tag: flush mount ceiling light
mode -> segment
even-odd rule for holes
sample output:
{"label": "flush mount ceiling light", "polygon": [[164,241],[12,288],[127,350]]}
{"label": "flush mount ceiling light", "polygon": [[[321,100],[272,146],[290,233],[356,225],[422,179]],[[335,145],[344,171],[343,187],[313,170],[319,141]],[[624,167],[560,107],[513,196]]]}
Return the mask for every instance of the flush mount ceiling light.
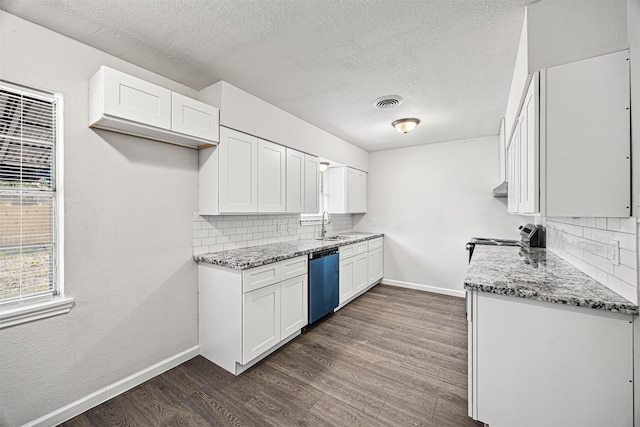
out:
{"label": "flush mount ceiling light", "polygon": [[403,118],[405,119],[400,119],[393,122],[392,125],[395,129],[402,133],[407,133],[413,130],[420,122],[420,120],[416,118]]}
{"label": "flush mount ceiling light", "polygon": [[326,171],[328,167],[331,164],[328,162],[320,162],[319,165],[319,170],[321,173]]}

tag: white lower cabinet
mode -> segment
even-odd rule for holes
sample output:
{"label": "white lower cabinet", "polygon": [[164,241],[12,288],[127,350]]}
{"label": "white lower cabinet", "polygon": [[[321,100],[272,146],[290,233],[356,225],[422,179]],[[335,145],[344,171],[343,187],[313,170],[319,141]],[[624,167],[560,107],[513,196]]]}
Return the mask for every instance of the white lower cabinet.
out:
{"label": "white lower cabinet", "polygon": [[200,354],[236,376],[299,334],[302,327],[308,323],[308,291],[307,256],[299,257],[242,271],[203,263],[199,265],[199,330]]}
{"label": "white lower cabinet", "polygon": [[341,247],[340,252],[339,287],[339,308],[363,293],[372,286],[380,281],[383,276],[383,238],[379,238]]}
{"label": "white lower cabinet", "polygon": [[280,329],[281,339],[284,339],[297,332],[302,328],[307,325],[308,319],[308,279],[306,274],[280,283],[281,293],[280,297],[281,301],[280,311],[281,315],[280,324]]}
{"label": "white lower cabinet", "polygon": [[472,291],[467,293],[467,309],[469,324],[469,415],[474,419],[495,427],[633,426],[633,315],[582,307],[578,307]]}
{"label": "white lower cabinet", "polygon": [[243,296],[243,340],[242,363],[245,364],[249,362],[257,356],[275,345],[280,341],[281,333],[280,323],[281,315],[281,287],[279,283],[245,293]]}

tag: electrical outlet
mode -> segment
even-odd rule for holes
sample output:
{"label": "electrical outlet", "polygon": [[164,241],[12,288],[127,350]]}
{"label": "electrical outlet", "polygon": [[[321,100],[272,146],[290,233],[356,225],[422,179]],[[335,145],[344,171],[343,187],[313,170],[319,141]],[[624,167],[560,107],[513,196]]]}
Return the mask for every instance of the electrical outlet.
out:
{"label": "electrical outlet", "polygon": [[278,223],[277,226],[277,231],[280,232],[284,232],[286,229],[286,224],[282,223]]}
{"label": "electrical outlet", "polygon": [[377,226],[377,222],[375,218],[371,220],[371,226]]}
{"label": "electrical outlet", "polygon": [[610,247],[610,260],[612,264],[616,266],[620,264],[620,256],[619,241],[615,240],[611,242]]}
{"label": "electrical outlet", "polygon": [[294,224],[290,223],[288,223],[287,226],[287,230],[288,232],[292,232],[294,228]]}

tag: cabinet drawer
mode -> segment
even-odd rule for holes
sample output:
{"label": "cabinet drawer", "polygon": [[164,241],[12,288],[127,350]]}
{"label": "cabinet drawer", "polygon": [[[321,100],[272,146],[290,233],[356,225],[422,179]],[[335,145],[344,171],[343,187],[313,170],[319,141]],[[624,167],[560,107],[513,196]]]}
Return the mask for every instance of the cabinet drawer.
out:
{"label": "cabinet drawer", "polygon": [[243,291],[244,293],[264,287],[281,281],[281,263],[274,263],[246,270],[244,270],[242,274],[243,278]]}
{"label": "cabinet drawer", "polygon": [[368,250],[371,251],[371,250],[379,248],[383,246],[383,238],[375,238],[377,239],[369,240],[368,243]]}
{"label": "cabinet drawer", "polygon": [[280,262],[281,266],[281,280],[286,280],[290,278],[296,277],[307,273],[308,263],[308,256],[300,256],[295,258],[290,259]]}
{"label": "cabinet drawer", "polygon": [[368,243],[366,241],[340,247],[339,252],[341,261],[342,260],[368,251]]}

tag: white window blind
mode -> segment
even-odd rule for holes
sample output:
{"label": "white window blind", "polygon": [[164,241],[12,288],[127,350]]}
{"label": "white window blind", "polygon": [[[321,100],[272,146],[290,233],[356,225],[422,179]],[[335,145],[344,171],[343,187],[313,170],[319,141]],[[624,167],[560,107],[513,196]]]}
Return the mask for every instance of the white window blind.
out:
{"label": "white window blind", "polygon": [[56,266],[56,183],[55,179],[57,123],[56,100],[54,96],[24,89],[0,81],[0,305],[57,293]]}

